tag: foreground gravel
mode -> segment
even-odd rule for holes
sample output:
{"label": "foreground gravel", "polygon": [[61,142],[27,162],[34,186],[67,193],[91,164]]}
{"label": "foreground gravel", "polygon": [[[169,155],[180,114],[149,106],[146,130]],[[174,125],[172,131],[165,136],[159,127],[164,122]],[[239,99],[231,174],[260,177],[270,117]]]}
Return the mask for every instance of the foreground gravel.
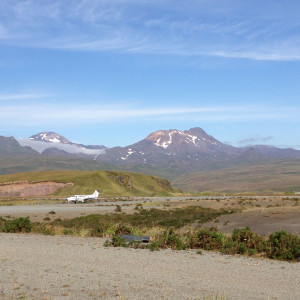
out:
{"label": "foreground gravel", "polygon": [[235,256],[224,256],[217,253],[203,251],[202,255],[196,254],[195,250],[183,251],[162,250],[155,252],[123,248],[107,248],[103,246],[104,239],[61,236],[48,236],[29,234],[8,234],[0,233],[0,299],[173,299],[209,299],[210,295],[214,300],[216,295],[226,297],[226,299],[300,299],[300,264]]}

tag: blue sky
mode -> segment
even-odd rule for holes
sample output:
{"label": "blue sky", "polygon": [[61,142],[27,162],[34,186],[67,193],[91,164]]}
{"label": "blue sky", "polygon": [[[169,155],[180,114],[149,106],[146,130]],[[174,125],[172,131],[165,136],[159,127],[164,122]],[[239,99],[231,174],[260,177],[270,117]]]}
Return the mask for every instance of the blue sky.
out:
{"label": "blue sky", "polygon": [[300,2],[295,0],[286,1],[252,0],[205,0],[183,1],[113,0],[94,1],[40,0],[0,0],[0,135],[25,138],[41,131],[53,131],[61,134],[73,141],[88,144],[102,144],[108,146],[124,146],[139,141],[155,130],[174,128],[184,130],[193,127],[200,127],[221,141],[237,146],[253,144],[266,144],[300,149]]}

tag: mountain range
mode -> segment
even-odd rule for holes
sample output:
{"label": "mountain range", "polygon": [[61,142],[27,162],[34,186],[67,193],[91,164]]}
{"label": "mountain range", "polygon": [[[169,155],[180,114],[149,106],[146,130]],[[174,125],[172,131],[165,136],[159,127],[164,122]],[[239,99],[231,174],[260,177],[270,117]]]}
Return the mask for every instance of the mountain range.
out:
{"label": "mountain range", "polygon": [[29,137],[29,139],[22,139],[18,141],[21,146],[29,148],[43,154],[55,155],[59,154],[72,156],[80,154],[87,156],[91,159],[105,161],[116,164],[140,164],[161,165],[161,160],[176,161],[176,160],[191,161],[194,163],[221,160],[228,160],[240,157],[245,158],[275,157],[280,158],[300,158],[300,151],[291,148],[285,149],[277,148],[272,146],[256,145],[241,148],[225,144],[221,142],[209,135],[202,128],[192,128],[184,131],[174,129],[157,131],[152,133],[142,140],[134,144],[124,147],[118,147],[108,148],[102,145],[84,145],[71,142],[63,136],[53,132],[42,132]]}
{"label": "mountain range", "polygon": [[[218,170],[234,166],[238,168],[247,165],[260,165],[267,162],[276,163],[276,161],[300,159],[300,151],[290,148],[284,149],[263,145],[256,145],[245,147],[235,147],[221,142],[208,134],[202,129],[198,127],[183,131],[174,129],[157,131],[150,134],[144,139],[126,147],[117,147],[109,148],[102,145],[85,145],[74,143],[63,136],[53,132],[43,132],[33,135],[27,139],[16,140],[12,137],[0,137],[0,153],[6,160],[17,161],[21,157],[30,157],[29,161],[38,160],[44,162],[34,164],[42,165],[46,169],[53,169],[53,165],[60,168],[56,161],[62,161],[63,156],[68,163],[64,162],[61,168],[73,169],[75,165],[80,169],[94,169],[98,168],[136,171],[166,177],[177,182],[180,176],[206,171]],[[26,170],[26,164],[22,158],[22,168],[18,169],[16,164],[12,167],[13,172]],[[11,173],[6,163],[6,169],[0,169],[0,174]]]}

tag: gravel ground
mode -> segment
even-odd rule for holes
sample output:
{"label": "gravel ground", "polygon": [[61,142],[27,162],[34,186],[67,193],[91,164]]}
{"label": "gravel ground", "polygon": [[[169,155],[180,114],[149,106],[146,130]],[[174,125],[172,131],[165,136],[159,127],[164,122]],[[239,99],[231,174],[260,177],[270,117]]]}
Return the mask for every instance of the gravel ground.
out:
{"label": "gravel ground", "polygon": [[29,234],[8,234],[0,233],[0,299],[173,299],[208,299],[210,295],[214,300],[216,295],[222,296],[226,299],[300,299],[300,264],[235,256],[224,256],[217,253],[203,251],[202,255],[197,254],[194,250],[182,251],[161,250],[153,253],[147,250],[120,248],[107,248],[103,246],[104,239],[63,236],[48,236]]}

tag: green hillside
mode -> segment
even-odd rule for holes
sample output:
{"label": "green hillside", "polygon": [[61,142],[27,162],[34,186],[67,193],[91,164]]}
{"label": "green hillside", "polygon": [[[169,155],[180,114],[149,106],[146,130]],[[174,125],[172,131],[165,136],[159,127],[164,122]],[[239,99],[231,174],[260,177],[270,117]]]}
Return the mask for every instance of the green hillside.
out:
{"label": "green hillside", "polygon": [[257,164],[241,164],[222,168],[215,170],[205,170],[180,176],[171,182],[173,186],[188,191],[201,192],[205,191],[222,192],[259,192],[268,190],[285,192],[294,191],[300,191],[300,159],[294,160],[290,160],[274,161],[275,162],[268,161]]}
{"label": "green hillside", "polygon": [[43,155],[37,154],[39,155],[0,155],[0,175],[17,173],[24,172],[48,171],[53,170],[100,170],[107,169],[111,170],[116,168],[110,164],[97,161],[80,158],[69,157],[63,156],[51,156]]}
{"label": "green hillside", "polygon": [[100,191],[100,196],[169,196],[178,194],[171,186],[169,182],[165,179],[153,176],[137,173],[114,171],[81,171],[69,170],[67,171],[48,171],[25,173],[19,173],[0,176],[0,183],[11,182],[26,181],[34,183],[39,182],[44,182],[48,181],[60,183],[65,183],[72,182],[75,186],[65,189],[60,189],[54,194],[58,196],[63,196],[75,194],[90,194],[96,189]]}

